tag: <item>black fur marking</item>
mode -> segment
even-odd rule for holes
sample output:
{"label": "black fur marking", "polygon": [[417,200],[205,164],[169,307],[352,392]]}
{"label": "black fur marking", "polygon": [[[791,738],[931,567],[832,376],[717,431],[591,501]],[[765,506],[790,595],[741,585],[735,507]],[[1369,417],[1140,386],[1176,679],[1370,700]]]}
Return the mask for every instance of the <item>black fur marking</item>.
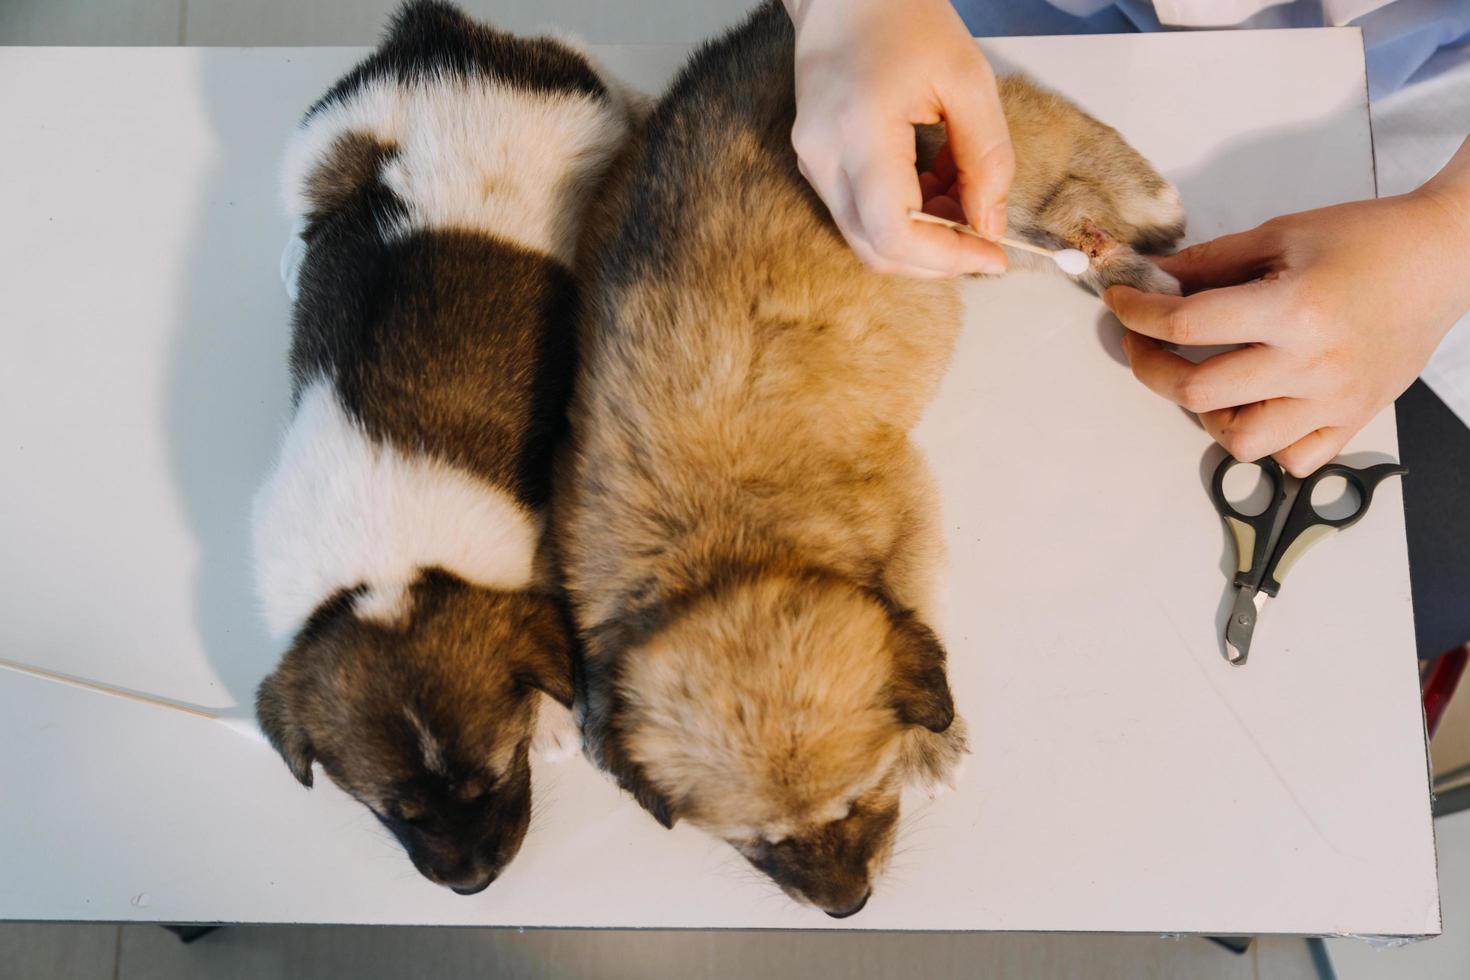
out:
{"label": "black fur marking", "polygon": [[1136,251],[1145,254],[1163,254],[1172,251],[1185,232],[1186,226],[1185,220],[1181,219],[1176,223],[1140,229],[1131,244]]}
{"label": "black fur marking", "polygon": [[[640,176],[628,183],[628,197],[618,206],[622,217],[609,236],[608,247],[589,259],[596,268],[588,277],[600,280],[605,290],[627,286],[680,261],[681,238],[646,216],[656,214],[684,214],[691,209],[684,197],[703,194],[703,188],[687,184],[687,173],[702,171],[701,161],[715,162],[725,151],[733,134],[750,133],[795,175],[798,167],[789,135],[795,118],[793,32],[788,16],[776,0],[765,0],[740,27],[699,47],[658,102],[645,126],[649,140],[635,151],[628,167]],[[806,192],[814,210],[825,216],[829,213],[804,180],[795,183]],[[762,77],[764,85],[751,86],[751,77]],[[712,142],[707,136],[712,132],[727,134]],[[750,214],[751,221],[763,220],[758,212]],[[664,172],[672,161],[677,172]]]}
{"label": "black fur marking", "polygon": [[343,617],[351,614],[357,600],[367,592],[367,585],[360,584],[351,588],[341,589],[317,606],[293,640],[293,644],[311,644],[320,639],[321,635]]}
{"label": "black fur marking", "polygon": [[1068,173],[1058,180],[1043,196],[1034,209],[1038,222],[1060,195],[1070,182],[1084,180],[1076,174]]}
{"label": "black fur marking", "polygon": [[447,77],[482,77],[502,81],[515,87],[532,91],[580,93],[592,97],[607,98],[607,89],[585,58],[558,42],[545,38],[520,38],[476,22],[450,4],[434,0],[412,0],[397,11],[379,48],[337,83],[308,111],[306,119],[375,80],[388,79],[403,83]]}
{"label": "black fur marking", "polygon": [[618,661],[582,657],[579,672],[579,704],[586,755],[601,769],[613,776],[620,788],[627,792],[666,829],[671,829],[678,818],[677,807],[647,779],[642,767],[632,759],[626,750],[622,725],[626,706],[620,693]]}
{"label": "black fur marking", "polygon": [[526,507],[541,508],[550,497],[552,456],[566,429],[565,411],[575,367],[574,314],[576,291],[572,274],[551,259],[485,235],[432,228],[385,241],[384,229],[405,218],[405,207],[382,183],[377,169],[372,182],[351,193],[337,188],[338,211],[312,216],[293,317],[293,397],[320,377],[332,378],[343,405],[371,435],[409,452],[427,453],[511,491]]}

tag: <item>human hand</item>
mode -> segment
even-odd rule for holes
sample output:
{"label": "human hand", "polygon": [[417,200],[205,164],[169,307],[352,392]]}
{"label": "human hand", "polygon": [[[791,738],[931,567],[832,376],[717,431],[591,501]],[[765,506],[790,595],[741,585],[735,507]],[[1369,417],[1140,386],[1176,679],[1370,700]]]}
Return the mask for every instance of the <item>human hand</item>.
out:
{"label": "human hand", "polygon": [[[992,240],[1006,231],[1005,201],[1014,169],[1014,157],[992,70],[948,0],[784,0],[796,28],[795,67],[797,115],[792,137],[801,170],[831,212],[840,231],[862,261],[877,271],[932,278],[968,273],[1000,273],[1007,267],[1004,252],[994,243],[910,220],[908,210],[922,208],[954,220],[967,220]],[[929,173],[917,176],[914,125],[945,121],[949,140]]]}
{"label": "human hand", "polygon": [[[1206,430],[1238,459],[1249,462],[1271,454],[1292,475],[1306,476],[1334,457],[1351,437],[1413,382],[1446,332],[1470,306],[1470,201],[1462,190],[1431,183],[1412,194],[1321,209],[1274,219],[1251,231],[1196,245],[1158,263],[1182,282],[1185,298],[1146,294],[1126,286],[1110,287],[1103,299],[1126,327],[1124,347],[1136,376],[1151,389],[1199,416]],[[1195,364],[1165,348],[1160,341],[1180,345],[1246,345]]]}

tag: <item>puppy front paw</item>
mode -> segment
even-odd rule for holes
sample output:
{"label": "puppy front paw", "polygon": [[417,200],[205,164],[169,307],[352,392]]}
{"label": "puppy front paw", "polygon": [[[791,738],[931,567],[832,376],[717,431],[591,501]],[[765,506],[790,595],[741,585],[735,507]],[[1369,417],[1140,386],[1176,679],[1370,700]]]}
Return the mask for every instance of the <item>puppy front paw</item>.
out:
{"label": "puppy front paw", "polygon": [[1090,257],[1092,267],[1079,279],[1098,292],[1113,284],[1129,284],[1148,291],[1178,294],[1178,283],[1143,256],[1170,251],[1185,233],[1185,214],[1180,194],[1118,131],[1090,117],[1065,98],[1043,90],[1019,75],[1001,78],[1000,90],[1016,154],[1016,171],[1009,199],[1012,235],[1043,247],[1080,249]]}
{"label": "puppy front paw", "polygon": [[533,737],[531,749],[537,757],[548,762],[558,762],[580,752],[580,733],[571,712],[550,698],[543,698],[539,709],[536,732]]}

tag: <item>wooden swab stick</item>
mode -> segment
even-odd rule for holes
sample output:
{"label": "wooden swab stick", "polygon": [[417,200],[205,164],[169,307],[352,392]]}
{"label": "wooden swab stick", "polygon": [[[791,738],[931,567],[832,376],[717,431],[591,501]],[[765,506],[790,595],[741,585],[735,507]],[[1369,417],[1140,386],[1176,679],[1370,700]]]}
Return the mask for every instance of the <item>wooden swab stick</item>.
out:
{"label": "wooden swab stick", "polygon": [[[1084,252],[1074,249],[1052,250],[1015,239],[1002,236],[998,242],[1004,246],[1050,258],[1065,272],[1071,275],[1082,275],[1090,266],[1090,261]],[[990,241],[970,226],[918,210],[909,210],[909,216],[914,220],[941,226],[985,240]]]}
{"label": "wooden swab stick", "polygon": [[216,711],[153,695],[91,681],[33,666],[0,659],[0,668],[75,688],[221,723],[233,731],[258,739],[263,739],[252,719],[239,718]]}

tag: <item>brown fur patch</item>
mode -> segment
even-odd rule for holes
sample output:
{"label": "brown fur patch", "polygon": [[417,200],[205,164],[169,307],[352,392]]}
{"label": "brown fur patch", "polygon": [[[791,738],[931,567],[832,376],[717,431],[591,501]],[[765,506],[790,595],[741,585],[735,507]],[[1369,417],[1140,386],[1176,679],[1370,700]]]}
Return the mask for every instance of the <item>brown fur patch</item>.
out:
{"label": "brown fur patch", "polygon": [[307,178],[306,194],[313,214],[322,215],[340,211],[350,206],[353,197],[377,182],[381,165],[395,153],[394,147],[380,142],[367,134],[353,132],[340,135]]}
{"label": "brown fur patch", "polygon": [[570,701],[570,653],[559,611],[550,598],[478,589],[442,572],[425,572],[410,590],[410,615],[401,627],[361,620],[351,612],[356,593],[346,591],[322,607],[257,693],[257,714],[265,732],[299,780],[310,786],[312,762],[319,762],[337,785],[371,808],[401,839],[418,868],[431,879],[450,885],[494,875],[517,852],[529,817],[530,772],[527,751],[535,726],[540,691]]}
{"label": "brown fur patch", "polygon": [[[627,709],[621,721],[627,753],[671,800],[680,816],[729,836],[787,836],[845,815],[849,803],[875,783],[874,760],[895,754],[900,731],[890,697],[895,661],[886,645],[888,615],[874,600],[838,581],[771,575],[703,596],[651,641],[630,654],[618,684]],[[708,657],[709,650],[721,650],[721,658]]]}

